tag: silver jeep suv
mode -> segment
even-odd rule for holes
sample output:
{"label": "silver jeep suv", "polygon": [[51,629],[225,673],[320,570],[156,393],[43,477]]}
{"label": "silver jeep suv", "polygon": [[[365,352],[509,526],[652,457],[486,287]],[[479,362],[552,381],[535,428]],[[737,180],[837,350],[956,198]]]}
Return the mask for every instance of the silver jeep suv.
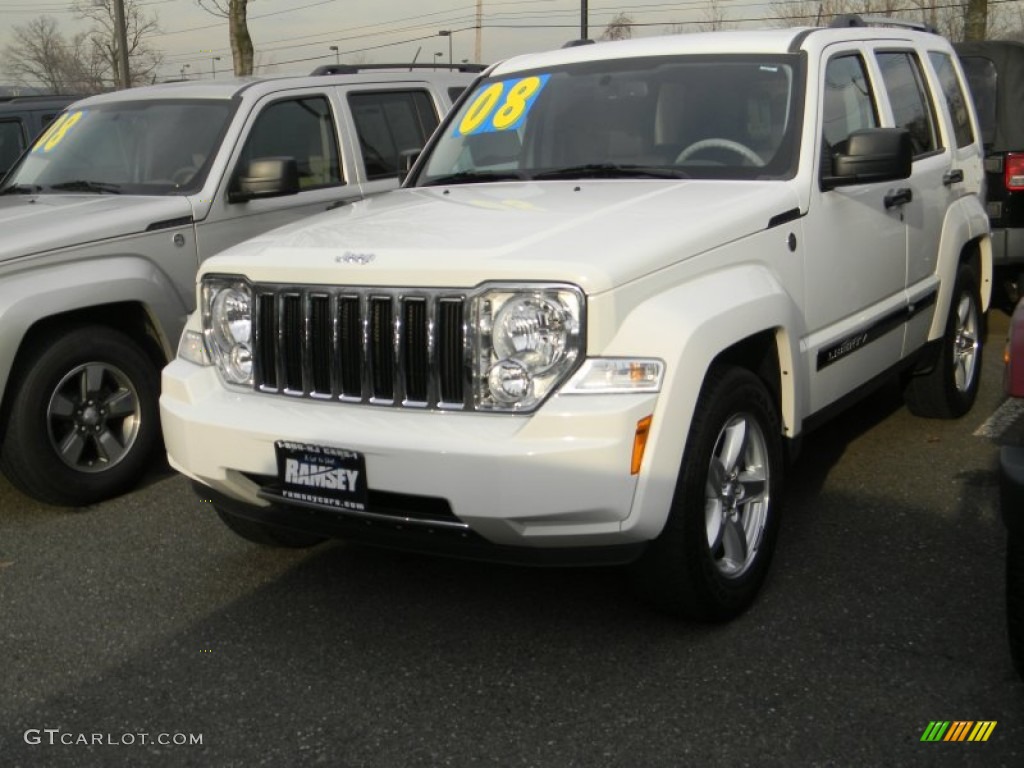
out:
{"label": "silver jeep suv", "polygon": [[160,368],[172,357],[186,316],[193,308],[196,268],[206,257],[260,232],[396,187],[402,153],[421,148],[456,96],[474,77],[463,73],[367,72],[267,79],[167,84],[95,96],[72,104],[24,154],[0,187],[0,466],[16,487],[51,504],[87,504],[123,491],[136,481],[160,441],[157,405]]}

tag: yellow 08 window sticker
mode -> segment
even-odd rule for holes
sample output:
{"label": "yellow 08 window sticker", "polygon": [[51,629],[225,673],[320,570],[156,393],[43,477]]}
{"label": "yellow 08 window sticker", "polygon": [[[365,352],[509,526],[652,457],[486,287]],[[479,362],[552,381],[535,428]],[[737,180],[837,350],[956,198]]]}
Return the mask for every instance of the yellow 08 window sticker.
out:
{"label": "yellow 08 window sticker", "polygon": [[549,80],[550,75],[540,75],[491,83],[477,93],[462,118],[456,126],[454,136],[458,137],[499,131],[514,130],[521,126],[538,96]]}
{"label": "yellow 08 window sticker", "polygon": [[87,110],[81,110],[62,115],[53,123],[47,129],[39,138],[33,147],[32,152],[37,153],[45,153],[50,151],[62,141],[67,134],[82,118],[86,114]]}

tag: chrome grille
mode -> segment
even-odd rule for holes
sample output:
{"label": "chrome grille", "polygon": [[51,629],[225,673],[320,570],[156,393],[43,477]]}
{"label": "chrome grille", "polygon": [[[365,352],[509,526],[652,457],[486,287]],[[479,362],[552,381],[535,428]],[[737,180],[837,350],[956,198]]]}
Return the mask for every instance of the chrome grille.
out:
{"label": "chrome grille", "polygon": [[312,398],[411,407],[464,408],[469,390],[467,352],[464,313],[465,295],[454,291],[365,288],[255,285],[254,351],[254,387],[262,392]]}

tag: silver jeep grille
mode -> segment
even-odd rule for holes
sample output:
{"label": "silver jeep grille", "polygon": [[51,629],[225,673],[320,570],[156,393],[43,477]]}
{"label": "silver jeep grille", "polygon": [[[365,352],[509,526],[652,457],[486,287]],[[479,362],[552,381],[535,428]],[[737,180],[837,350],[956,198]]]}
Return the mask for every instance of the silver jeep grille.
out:
{"label": "silver jeep grille", "polygon": [[256,390],[275,394],[395,406],[460,409],[466,406],[468,370],[464,313],[465,295],[454,291],[278,285],[254,285],[255,303],[254,334],[254,379]]}

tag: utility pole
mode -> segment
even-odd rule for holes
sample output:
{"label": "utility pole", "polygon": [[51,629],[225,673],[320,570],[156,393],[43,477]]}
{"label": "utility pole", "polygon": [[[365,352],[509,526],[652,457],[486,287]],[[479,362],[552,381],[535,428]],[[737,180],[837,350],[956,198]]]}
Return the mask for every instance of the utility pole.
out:
{"label": "utility pole", "polygon": [[475,63],[482,63],[482,0],[477,0],[476,7],[476,24],[475,47],[474,56],[475,54]]}
{"label": "utility pole", "polygon": [[120,87],[126,89],[130,87],[131,83],[127,42],[127,32],[125,19],[124,0],[113,0],[117,40],[117,48],[119,64],[120,81]]}
{"label": "utility pole", "polygon": [[581,39],[584,40],[588,39],[588,0],[581,0]]}

